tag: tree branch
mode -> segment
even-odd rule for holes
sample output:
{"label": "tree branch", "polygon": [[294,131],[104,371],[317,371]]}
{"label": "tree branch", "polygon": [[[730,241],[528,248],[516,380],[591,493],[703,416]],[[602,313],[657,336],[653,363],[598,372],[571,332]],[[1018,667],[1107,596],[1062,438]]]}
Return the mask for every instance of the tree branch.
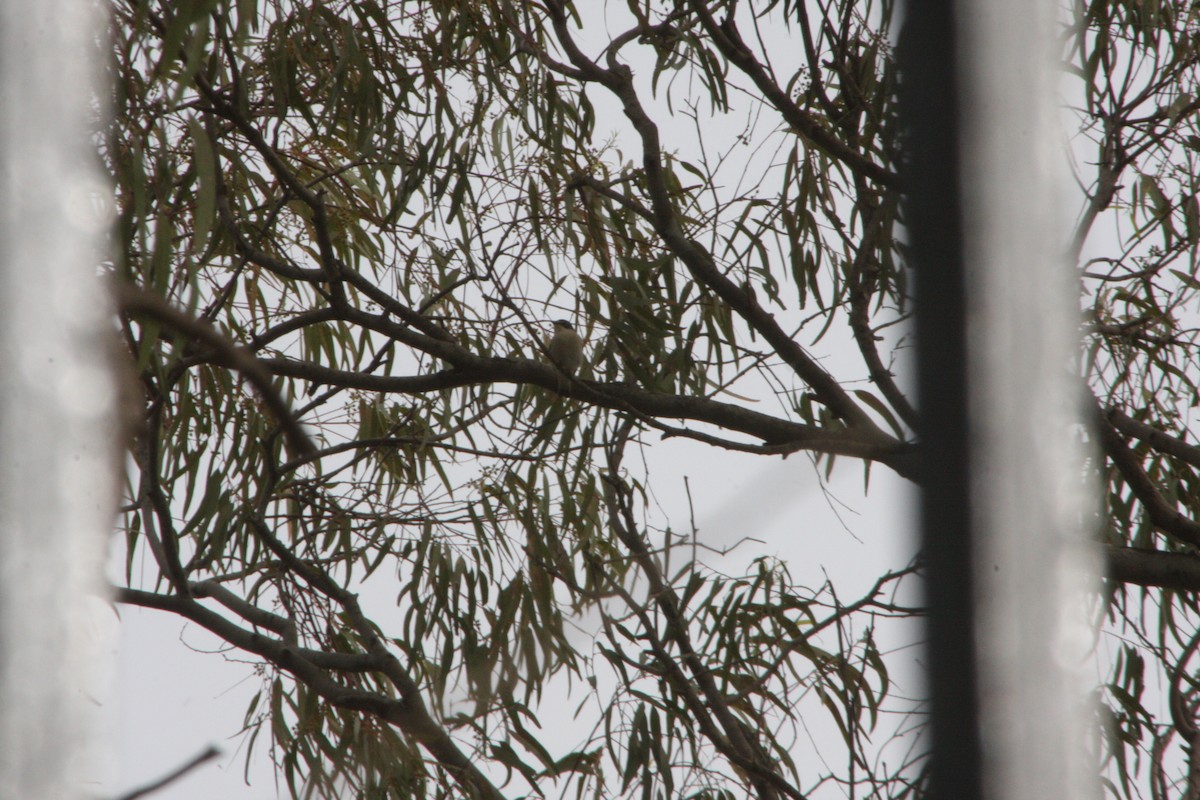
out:
{"label": "tree branch", "polygon": [[691,5],[709,36],[723,55],[749,77],[767,100],[797,133],[854,172],[892,190],[899,190],[900,184],[898,176],[853,149],[795,104],[785,91],[778,86],[745,44],[738,31],[732,13],[718,25],[709,12],[705,0],[692,0]]}
{"label": "tree branch", "polygon": [[615,63],[615,54],[609,53],[610,69],[603,69],[585,56],[571,36],[563,8],[558,1],[549,3],[552,22],[562,45],[574,64],[592,80],[601,83],[614,94],[641,140],[644,175],[651,204],[653,226],[669,250],[681,260],[696,280],[713,291],[770,344],[773,349],[813,390],[825,405],[845,421],[865,431],[878,431],[877,426],[836,380],[807,353],[757,301],[749,291],[739,287],[721,272],[711,254],[700,244],[686,235],[672,200],[661,156],[661,145],[657,127],[643,107],[633,83],[633,74],[627,65]]}
{"label": "tree branch", "polygon": [[[479,797],[485,800],[505,800],[504,796],[478,769],[428,713],[416,692],[417,686],[410,681],[409,692],[402,691],[399,700],[369,691],[348,688],[333,680],[324,670],[383,671],[391,677],[393,657],[389,654],[339,654],[308,650],[256,632],[243,629],[188,597],[160,595],[126,588],[114,588],[113,593],[118,602],[169,611],[196,623],[238,648],[257,655],[288,672],[333,705],[372,714],[394,725],[423,746],[462,787],[469,797]],[[325,586],[336,594],[347,594],[338,588]],[[319,663],[337,665],[323,668]],[[291,556],[293,564],[299,560]]]}
{"label": "tree branch", "polygon": [[220,750],[211,745],[186,763],[162,778],[119,796],[116,800],[136,800],[154,793],[168,786],[181,778],[191,771],[209,761],[221,755]]}
{"label": "tree branch", "polygon": [[[783,795],[801,800],[805,797],[770,766],[773,762],[759,742],[734,714],[708,668],[695,650],[688,634],[688,623],[681,612],[679,599],[647,549],[633,517],[629,489],[618,475],[622,436],[618,436],[610,452],[608,473],[600,475],[606,486],[605,498],[609,508],[610,524],[618,539],[628,550],[646,577],[654,604],[665,617],[667,636],[675,645],[702,698],[703,704],[720,723],[724,736],[708,735],[715,745],[749,775],[761,798],[768,800]],[[657,649],[663,666],[679,672],[674,661],[661,645]],[[642,619],[646,634],[655,634],[655,629],[648,619]],[[687,696],[691,694],[691,683],[680,676]],[[630,603],[635,611],[640,607]]]}
{"label": "tree branch", "polygon": [[172,306],[159,296],[139,287],[121,282],[114,282],[111,287],[118,307],[122,313],[149,317],[177,332],[185,335],[211,349],[210,361],[232,368],[244,376],[257,391],[264,403],[275,417],[296,456],[305,456],[315,452],[315,447],[286,402],[273,385],[272,376],[259,360],[246,350],[228,339],[207,322],[195,318]]}
{"label": "tree branch", "polygon": [[1200,524],[1184,515],[1170,505],[1162,496],[1139,462],[1138,458],[1123,440],[1120,434],[1096,403],[1093,417],[1102,447],[1141,504],[1150,522],[1166,533],[1183,542],[1200,546]]}
{"label": "tree branch", "polygon": [[431,715],[422,698],[420,687],[380,638],[376,628],[363,613],[355,595],[340,586],[322,570],[298,557],[272,534],[268,526],[261,519],[251,519],[250,524],[255,533],[282,562],[312,587],[341,606],[351,625],[367,648],[378,668],[396,688],[400,696],[391,717],[385,717],[422,744],[454,778],[469,795],[477,791],[481,797],[499,800],[502,796],[468,756],[460,750],[448,733]]}
{"label": "tree branch", "polygon": [[1200,468],[1200,447],[1188,444],[1180,438],[1171,435],[1160,429],[1139,421],[1114,408],[1107,410],[1107,418],[1118,431],[1141,440],[1154,449],[1178,459],[1194,467]]}
{"label": "tree branch", "polygon": [[[877,429],[865,432],[854,429],[832,430],[790,421],[708,398],[654,393],[621,383],[602,383],[575,379],[567,386],[558,372],[549,365],[528,359],[492,358],[469,355],[459,359],[460,367],[417,376],[388,376],[368,375],[285,358],[262,359],[263,363],[276,374],[336,386],[389,393],[422,393],[489,383],[527,383],[601,407],[626,411],[652,418],[688,419],[759,438],[766,448],[754,451],[779,455],[806,450],[882,462],[909,480],[916,480],[917,446],[891,438]],[[671,430],[669,434],[703,438],[705,434]],[[724,445],[736,447],[736,443],[728,442]]]}
{"label": "tree branch", "polygon": [[1118,582],[1150,587],[1158,587],[1187,592],[1200,592],[1200,556],[1193,554],[1130,548],[1114,545],[1105,545],[1103,551],[1106,563],[1106,576]]}

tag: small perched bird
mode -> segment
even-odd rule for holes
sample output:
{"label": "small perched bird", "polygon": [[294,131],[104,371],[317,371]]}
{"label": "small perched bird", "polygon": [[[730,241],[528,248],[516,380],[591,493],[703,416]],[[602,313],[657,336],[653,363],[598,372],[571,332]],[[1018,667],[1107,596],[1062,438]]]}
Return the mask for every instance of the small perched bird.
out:
{"label": "small perched bird", "polygon": [[568,375],[574,375],[581,365],[583,360],[583,341],[570,322],[561,319],[553,321],[554,333],[546,340],[545,347],[551,361]]}

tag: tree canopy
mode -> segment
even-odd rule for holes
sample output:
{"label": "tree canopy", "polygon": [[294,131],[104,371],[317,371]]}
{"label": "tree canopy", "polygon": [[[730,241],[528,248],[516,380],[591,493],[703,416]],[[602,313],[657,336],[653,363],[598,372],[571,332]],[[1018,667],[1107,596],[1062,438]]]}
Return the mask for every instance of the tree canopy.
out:
{"label": "tree canopy", "polygon": [[[788,797],[922,794],[925,764],[918,745],[886,759],[880,748],[906,730],[880,722],[893,709],[920,727],[919,705],[892,693],[893,656],[877,645],[877,627],[912,620],[919,559],[887,572],[860,598],[794,582],[785,563],[762,554],[733,576],[709,567],[683,509],[657,509],[654,486],[675,477],[643,455],[666,437],[773,459],[801,453],[824,472],[859,465],[918,479],[915,401],[903,377],[912,301],[904,234],[895,8],[890,0],[541,2],[421,0],[110,0],[112,114],[98,141],[117,194],[110,271],[130,366],[128,494],[121,521],[129,564],[118,601],[180,615],[260,661],[264,687],[246,717],[250,741],[268,749],[294,795],[383,797]],[[1071,0],[1061,26],[1065,145],[1076,183],[1077,218],[1062,240],[1080,280],[1080,375],[1089,389],[1107,588],[1095,598],[1099,681],[1094,753],[1113,796],[1183,796],[1200,774],[1193,757],[1200,703],[1200,450],[1193,426],[1200,366],[1196,363],[1200,13],[1189,4]],[[795,756],[802,700],[826,714],[846,746],[842,763],[815,765]],[[567,317],[588,340],[584,368],[567,376],[545,358],[547,321]],[[563,710],[545,699],[565,685],[586,724],[577,742],[549,734]],[[360,604],[360,592],[382,582],[393,588],[394,609]]]}

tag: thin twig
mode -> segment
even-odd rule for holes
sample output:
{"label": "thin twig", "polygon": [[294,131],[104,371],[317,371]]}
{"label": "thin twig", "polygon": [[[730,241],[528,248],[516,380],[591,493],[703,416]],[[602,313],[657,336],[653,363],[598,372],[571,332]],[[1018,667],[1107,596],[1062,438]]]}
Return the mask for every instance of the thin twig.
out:
{"label": "thin twig", "polygon": [[207,762],[221,755],[221,751],[216,747],[211,745],[191,760],[164,777],[154,782],[135,789],[126,794],[119,796],[113,800],[135,800],[158,791],[180,779],[189,772]]}

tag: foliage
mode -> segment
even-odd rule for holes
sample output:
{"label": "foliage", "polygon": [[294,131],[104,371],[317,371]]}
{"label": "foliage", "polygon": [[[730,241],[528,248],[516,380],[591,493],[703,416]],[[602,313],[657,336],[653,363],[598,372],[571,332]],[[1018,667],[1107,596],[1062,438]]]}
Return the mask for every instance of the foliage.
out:
{"label": "foliage", "polygon": [[[721,575],[695,555],[704,542],[653,513],[653,479],[637,455],[663,437],[767,457],[810,453],[826,472],[848,457],[916,479],[915,410],[895,374],[911,304],[902,245],[893,7],[888,0],[738,4],[717,0],[516,3],[509,0],[111,0],[113,119],[100,143],[119,206],[111,270],[141,397],[124,529],[130,562],[120,601],[177,613],[262,661],[265,688],[246,718],[251,741],[270,748],[293,795],[386,797],[802,797],[815,791],[900,797],[923,790],[921,758],[880,759],[881,713],[912,708],[896,696],[875,626],[917,615],[895,598],[912,565],[885,574],[856,602],[794,583],[785,564],[759,557],[743,575]],[[1098,725],[1112,793],[1172,795],[1197,770],[1176,754],[1195,739],[1200,453],[1188,428],[1197,397],[1196,327],[1198,11],[1183,4],[1075,0],[1061,36],[1081,211],[1072,238],[1084,305],[1082,371],[1093,392],[1107,488],[1105,631],[1128,642],[1111,661]],[[824,709],[845,741],[846,763],[817,770],[792,761],[804,698]],[[580,375],[564,376],[543,358],[544,320],[571,317],[590,342]],[[546,735],[562,686],[586,693],[593,726],[572,744]],[[1170,683],[1170,706],[1159,714],[1144,690],[1151,663]],[[382,582],[395,587],[395,608],[375,608],[358,595]]]}

